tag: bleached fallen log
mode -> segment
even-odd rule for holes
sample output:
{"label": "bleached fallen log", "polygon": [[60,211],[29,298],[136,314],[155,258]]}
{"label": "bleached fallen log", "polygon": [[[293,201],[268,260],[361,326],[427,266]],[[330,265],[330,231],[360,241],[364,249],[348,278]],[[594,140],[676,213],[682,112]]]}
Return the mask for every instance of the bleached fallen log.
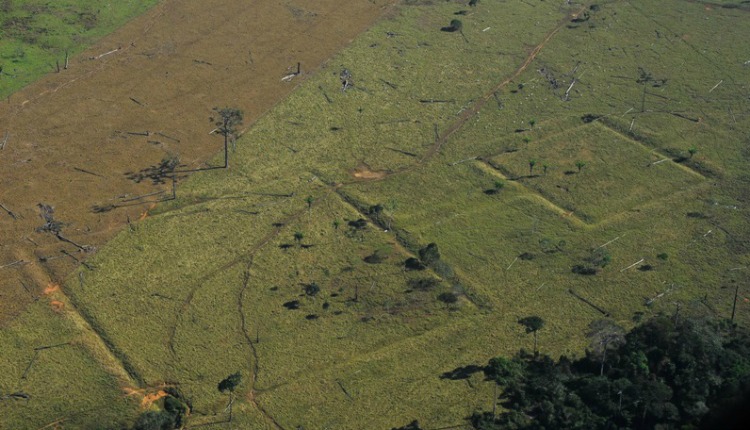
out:
{"label": "bleached fallen log", "polygon": [[506,270],[509,270],[512,266],[518,259],[518,258],[517,256],[507,268]]}
{"label": "bleached fallen log", "polygon": [[645,301],[645,305],[648,306],[652,305],[656,300],[664,296],[668,293],[674,288],[674,284],[673,284],[666,290],[658,294],[652,298],[648,299]]}
{"label": "bleached fallen log", "polygon": [[565,93],[564,100],[569,100],[569,94],[573,87],[576,82],[576,78],[574,78]]}
{"label": "bleached fallen log", "polygon": [[647,166],[650,166],[660,164],[666,161],[669,161],[669,158],[665,158],[651,163]]}
{"label": "bleached fallen log", "polygon": [[640,260],[620,270],[620,272],[622,272],[631,268],[641,263],[646,259],[642,258]]}
{"label": "bleached fallen log", "polygon": [[708,93],[710,93],[714,90],[720,85],[723,83],[723,80],[720,80],[715,86],[710,89]]}
{"label": "bleached fallen log", "polygon": [[620,239],[622,237],[620,236],[617,237],[607,242],[602,245],[601,245],[594,249],[598,249],[606,246]]}
{"label": "bleached fallen log", "polygon": [[103,57],[119,51],[123,48],[119,47],[115,49],[104,53],[97,56],[91,57],[90,56],[90,60],[95,60],[99,59]]}

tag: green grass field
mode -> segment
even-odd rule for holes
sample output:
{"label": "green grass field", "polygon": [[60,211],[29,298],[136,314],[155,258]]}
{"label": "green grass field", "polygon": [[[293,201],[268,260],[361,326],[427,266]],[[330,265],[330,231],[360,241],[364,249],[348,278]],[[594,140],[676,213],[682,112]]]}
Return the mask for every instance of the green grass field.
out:
{"label": "green grass field", "polygon": [[46,74],[64,67],[66,53],[71,57],[92,44],[97,40],[158,3],[158,0],[137,1],[133,0],[108,1],[100,0],[57,0],[53,2],[38,0],[2,0],[0,6],[0,97],[4,98]]}
{"label": "green grass field", "polygon": [[[89,262],[95,270],[80,268],[86,282],[72,276],[65,287],[88,320],[143,385],[177,383],[194,405],[190,424],[223,429],[227,397],[216,390],[218,381],[239,369],[244,378],[235,407],[236,428],[390,428],[418,419],[427,429],[459,425],[475,410],[492,408],[493,386],[477,375],[461,382],[439,378],[443,372],[532,346],[517,319],[538,314],[548,323],[539,333],[539,350],[552,356],[584,354],[586,326],[605,312],[624,326],[656,312],[705,312],[729,316],[735,283],[748,283],[748,139],[750,120],[748,77],[748,10],[673,0],[603,3],[572,20],[565,18],[572,10],[553,2],[482,2],[471,11],[460,2],[405,2],[395,15],[370,29],[246,132],[231,155],[231,169],[197,173],[179,186],[176,200],[159,206],[149,216],[118,236]],[[437,243],[443,264],[435,270],[405,271],[403,262],[429,243]],[[463,34],[440,32],[462,9]],[[351,72],[355,86],[342,92],[339,75],[344,67]],[[412,287],[418,278],[440,281],[425,291]],[[741,301],[737,321],[746,326],[750,309]],[[595,276],[572,273],[576,265],[597,268]],[[457,301],[448,305],[437,297],[452,292]],[[348,223],[369,218],[367,227],[359,230]],[[375,179],[355,179],[353,172]]]}

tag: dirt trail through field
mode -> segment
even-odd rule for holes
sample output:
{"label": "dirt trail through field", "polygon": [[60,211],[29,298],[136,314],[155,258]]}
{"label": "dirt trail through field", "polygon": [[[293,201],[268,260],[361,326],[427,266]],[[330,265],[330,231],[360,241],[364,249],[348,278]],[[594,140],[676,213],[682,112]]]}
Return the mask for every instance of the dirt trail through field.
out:
{"label": "dirt trail through field", "polygon": [[487,92],[469,108],[463,111],[457,119],[450,123],[445,131],[437,135],[435,141],[423,156],[413,164],[393,171],[383,172],[374,172],[364,167],[360,166],[351,171],[353,181],[341,185],[348,185],[353,183],[379,181],[387,179],[392,176],[409,172],[424,165],[436,155],[449,138],[480,111],[493,96],[497,92],[505,87],[523,73],[552,38],[573,19],[577,17],[589,8],[589,4],[583,4],[578,9],[569,13],[557,23],[555,27],[546,34],[543,40],[532,49],[523,62],[513,73],[497,84]]}
{"label": "dirt trail through field", "polygon": [[[125,175],[156,165],[168,154],[179,154],[182,163],[195,168],[221,149],[221,138],[209,134],[213,127],[209,120],[213,107],[229,106],[243,109],[246,127],[293,90],[295,86],[381,16],[397,0],[354,0],[343,3],[332,0],[305,1],[301,0],[226,2],[215,0],[166,0],[71,61],[70,69],[49,75],[0,103],[0,138],[6,141],[0,157],[0,327],[22,311],[50,281],[61,281],[90,254],[83,249],[101,246],[131,220],[137,220],[159,195],[136,198],[162,189],[168,193],[168,185],[130,181]],[[66,243],[54,234],[34,231],[46,222],[39,216],[38,203],[54,206],[54,220],[64,223],[61,236],[71,241]],[[299,61],[302,73],[288,81],[280,80],[294,71]]]}

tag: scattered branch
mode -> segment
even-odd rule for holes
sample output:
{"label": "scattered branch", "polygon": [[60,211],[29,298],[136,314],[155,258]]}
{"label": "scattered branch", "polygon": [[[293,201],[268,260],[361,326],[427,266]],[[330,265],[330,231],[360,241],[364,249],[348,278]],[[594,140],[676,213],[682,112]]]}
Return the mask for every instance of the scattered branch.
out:
{"label": "scattered branch", "polygon": [[720,85],[723,83],[723,80],[720,80],[715,86],[710,89],[708,93],[710,93],[714,90]]}
{"label": "scattered branch", "polygon": [[15,220],[19,219],[18,218],[18,216],[1,203],[0,204],[0,208],[3,210],[11,217]]}
{"label": "scattered branch", "polygon": [[449,99],[444,100],[436,99],[420,99],[419,102],[424,104],[433,103],[454,103],[457,101],[454,99]]}
{"label": "scattered branch", "polygon": [[117,52],[123,48],[119,47],[115,49],[104,53],[97,56],[92,57],[88,58],[91,60],[95,60],[99,59],[103,57],[111,54]]}
{"label": "scattered branch", "polygon": [[0,269],[14,267],[16,266],[28,264],[28,262],[24,260],[17,260],[17,261],[7,264],[0,266]]}
{"label": "scattered branch", "polygon": [[576,298],[590,306],[608,318],[611,314],[607,311],[594,304],[587,299],[577,294],[573,289],[569,289],[568,292]]}

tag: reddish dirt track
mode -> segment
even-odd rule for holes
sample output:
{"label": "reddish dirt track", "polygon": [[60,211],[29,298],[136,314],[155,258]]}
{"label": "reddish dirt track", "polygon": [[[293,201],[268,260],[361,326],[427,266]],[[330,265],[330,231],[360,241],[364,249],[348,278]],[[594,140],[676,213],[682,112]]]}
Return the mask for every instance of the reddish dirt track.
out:
{"label": "reddish dirt track", "polygon": [[[215,0],[163,0],[159,5],[71,60],[70,69],[47,76],[0,103],[0,137],[11,134],[4,149],[0,153],[0,211],[0,326],[9,321],[35,299],[49,282],[62,280],[90,254],[57,239],[53,234],[34,231],[43,224],[37,205],[41,202],[55,207],[55,218],[65,224],[61,234],[74,242],[100,248],[130,220],[137,220],[156,196],[134,200],[127,206],[96,214],[91,207],[126,203],[122,200],[169,188],[130,181],[124,174],[157,164],[167,153],[179,154],[182,163],[195,167],[222,148],[221,137],[210,136],[212,107],[234,107],[244,110],[246,127],[292,91],[295,86],[381,16],[395,0],[315,0],[260,0],[231,2]],[[298,61],[302,66],[302,75],[286,83],[280,79],[295,69]]]}

